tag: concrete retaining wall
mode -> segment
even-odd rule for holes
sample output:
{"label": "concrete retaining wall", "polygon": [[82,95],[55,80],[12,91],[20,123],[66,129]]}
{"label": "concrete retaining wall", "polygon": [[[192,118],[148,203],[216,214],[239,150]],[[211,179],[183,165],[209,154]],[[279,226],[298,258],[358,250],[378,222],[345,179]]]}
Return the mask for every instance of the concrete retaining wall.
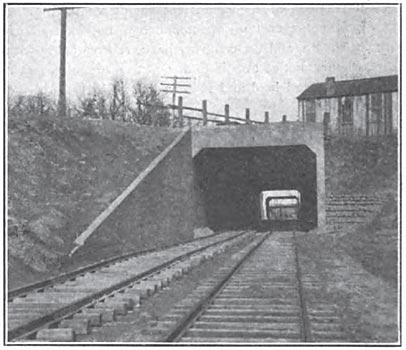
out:
{"label": "concrete retaining wall", "polygon": [[148,174],[99,225],[86,240],[83,246],[74,253],[76,261],[89,254],[98,256],[98,260],[127,252],[152,248],[157,248],[173,244],[193,238],[194,215],[193,186],[193,165],[191,155],[191,132],[187,131],[183,136],[169,152]]}
{"label": "concrete retaining wall", "polygon": [[209,226],[208,225],[206,212],[204,196],[203,190],[200,187],[198,177],[199,179],[199,174],[196,170],[196,164],[194,167],[194,189],[193,193],[194,199],[194,227],[197,228]]}
{"label": "concrete retaining wall", "polygon": [[276,146],[305,145],[315,154],[317,165],[317,203],[318,225],[323,225],[325,220],[324,149],[323,130],[321,125],[297,123],[276,123],[257,126],[251,125],[210,128],[195,128],[191,131],[185,131],[139,176],[129,186],[75,241],[76,246],[72,251],[76,261],[84,260],[89,261],[89,256],[95,257],[99,260],[128,252],[172,245],[193,238],[193,227],[207,227],[207,221],[204,194],[194,180],[197,175],[193,163],[193,157],[203,148]]}

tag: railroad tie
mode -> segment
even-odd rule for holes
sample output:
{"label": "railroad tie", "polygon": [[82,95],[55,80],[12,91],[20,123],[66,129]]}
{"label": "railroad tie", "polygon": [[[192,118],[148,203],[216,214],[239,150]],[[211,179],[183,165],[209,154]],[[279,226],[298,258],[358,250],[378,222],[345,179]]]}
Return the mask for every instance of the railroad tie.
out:
{"label": "railroad tie", "polygon": [[81,319],[88,320],[91,327],[92,326],[97,326],[97,327],[102,325],[101,313],[96,311],[97,312],[89,313],[91,312],[82,313],[78,313],[73,316],[73,319]]}
{"label": "railroad tie", "polygon": [[132,308],[137,307],[139,307],[141,299],[140,293],[136,290],[133,290],[132,288],[128,288],[114,295],[118,298],[130,299],[132,300],[131,305]]}
{"label": "railroad tie", "polygon": [[50,329],[42,329],[37,332],[36,336],[36,340],[44,341],[49,342],[75,342],[76,340],[76,335],[75,331],[71,328],[54,328]]}
{"label": "railroad tie", "polygon": [[109,300],[105,302],[99,302],[95,304],[95,308],[99,308],[114,309],[114,315],[126,315],[128,311],[128,307],[126,302],[124,301],[117,301]]}
{"label": "railroad tie", "polygon": [[125,295],[122,293],[117,293],[113,295],[111,295],[105,298],[105,303],[107,303],[107,304],[111,302],[116,303],[125,303],[126,305],[127,310],[133,310],[133,309],[136,304],[133,298],[130,297]]}
{"label": "railroad tie", "polygon": [[81,318],[75,319],[71,318],[73,319],[68,319],[62,320],[59,324],[59,328],[66,328],[74,330],[75,334],[78,335],[85,335],[89,333],[90,327],[90,323],[89,319],[85,318],[85,319]]}
{"label": "railroad tie", "polygon": [[[34,285],[29,289],[15,290],[9,293],[8,308],[8,329],[10,341],[24,338],[22,332],[29,338],[31,334],[37,334],[37,340],[75,341],[77,335],[86,335],[91,326],[99,326],[106,322],[115,321],[117,315],[125,315],[139,305],[142,298],[147,297],[168,286],[174,278],[178,278],[195,266],[199,265],[202,259],[209,259],[233,244],[230,240],[225,244],[224,239],[232,239],[234,243],[241,240],[238,232],[228,232],[166,249],[138,256],[109,261],[101,265],[88,267],[78,270],[77,273],[58,276],[58,282],[54,279]],[[48,330],[49,324],[46,320],[57,315],[53,322],[59,326],[55,329]],[[39,332],[38,322],[45,328]],[[219,250],[217,244],[226,246]]]}
{"label": "railroad tie", "polygon": [[[107,305],[103,305],[103,303],[96,303],[93,309],[87,309],[89,310],[94,310],[101,313],[101,319],[103,323],[108,322],[112,322],[116,320],[116,309]],[[87,312],[86,309],[84,309],[85,311],[83,312]]]}

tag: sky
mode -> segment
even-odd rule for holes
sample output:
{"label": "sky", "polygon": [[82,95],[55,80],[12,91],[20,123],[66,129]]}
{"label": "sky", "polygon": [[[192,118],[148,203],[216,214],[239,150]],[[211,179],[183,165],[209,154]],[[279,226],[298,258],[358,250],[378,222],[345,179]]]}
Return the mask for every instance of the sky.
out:
{"label": "sky", "polygon": [[[68,11],[67,38],[67,95],[71,101],[96,87],[107,89],[114,78],[123,78],[129,86],[139,80],[159,86],[162,76],[191,76],[191,94],[184,97],[184,106],[200,107],[203,99],[207,100],[209,112],[223,113],[225,104],[229,104],[231,116],[245,117],[245,108],[250,108],[252,119],[263,120],[265,110],[270,112],[271,121],[279,121],[284,113],[291,120],[297,120],[297,96],[312,83],[323,82],[327,76],[334,76],[336,81],[394,74],[398,74],[399,42],[398,6],[311,6],[297,5],[283,6],[191,6],[99,6]],[[11,94],[44,92],[56,98],[58,93],[60,16],[58,11],[44,12],[44,7],[19,5],[7,7],[7,83]],[[172,102],[169,94],[165,101]]]}

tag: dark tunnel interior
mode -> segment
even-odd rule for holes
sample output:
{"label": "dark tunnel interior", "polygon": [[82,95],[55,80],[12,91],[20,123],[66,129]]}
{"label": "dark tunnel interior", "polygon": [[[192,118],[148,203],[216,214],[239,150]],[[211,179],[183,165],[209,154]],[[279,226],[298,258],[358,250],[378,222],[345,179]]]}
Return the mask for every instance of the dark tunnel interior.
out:
{"label": "dark tunnel interior", "polygon": [[301,229],[307,230],[317,226],[317,189],[316,156],[306,145],[296,145],[292,146],[278,146],[235,148],[205,148],[194,159],[194,163],[197,188],[202,201],[208,226],[214,230],[235,229],[253,227],[257,228],[263,224],[260,217],[260,192],[268,190],[288,190],[297,189],[301,194],[301,205],[298,216]]}

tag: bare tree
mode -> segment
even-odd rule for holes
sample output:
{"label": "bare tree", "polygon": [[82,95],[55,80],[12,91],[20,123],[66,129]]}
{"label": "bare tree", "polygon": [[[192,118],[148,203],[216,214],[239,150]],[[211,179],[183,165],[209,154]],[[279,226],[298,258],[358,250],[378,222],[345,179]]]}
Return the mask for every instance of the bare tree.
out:
{"label": "bare tree", "polygon": [[170,126],[170,115],[169,111],[165,106],[161,95],[157,88],[152,85],[147,85],[140,81],[136,82],[132,88],[132,93],[128,93],[125,84],[124,79],[119,79],[115,79],[112,83],[110,92],[104,92],[99,89],[93,89],[93,92],[79,99],[79,102],[76,108],[76,112],[79,117],[98,119],[109,119],[117,121],[130,122],[144,125],[159,126]]}
{"label": "bare tree", "polygon": [[115,79],[113,82],[113,87],[112,102],[110,108],[111,119],[114,120],[128,121],[128,116],[130,113],[129,102],[127,98],[127,94],[125,88],[124,79]]}
{"label": "bare tree", "polygon": [[55,113],[57,109],[56,102],[41,91],[34,95],[19,95],[14,97],[9,95],[8,98],[8,112],[10,117],[16,117],[20,115],[30,115],[47,116]]}
{"label": "bare tree", "polygon": [[166,109],[164,104],[163,99],[158,90],[152,85],[146,85],[140,81],[139,81],[134,84],[133,89],[133,95],[137,102],[137,107],[136,111],[133,111],[133,115],[138,123],[141,124],[157,126],[170,126],[170,114],[168,109]]}

